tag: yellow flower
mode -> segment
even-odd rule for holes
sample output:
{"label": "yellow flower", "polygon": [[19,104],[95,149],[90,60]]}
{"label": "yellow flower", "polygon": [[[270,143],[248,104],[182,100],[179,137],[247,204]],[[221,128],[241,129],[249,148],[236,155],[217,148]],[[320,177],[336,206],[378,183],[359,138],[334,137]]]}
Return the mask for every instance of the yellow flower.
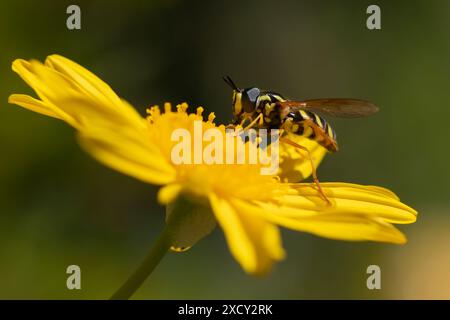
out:
{"label": "yellow flower", "polygon": [[[217,222],[224,232],[231,252],[247,273],[260,274],[267,272],[275,261],[280,260],[285,256],[279,230],[280,226],[333,239],[359,241],[367,240],[402,244],[406,242],[404,235],[391,224],[413,223],[416,219],[416,211],[399,201],[397,196],[385,188],[344,183],[322,183],[322,188],[332,205],[325,204],[313,184],[284,182],[307,177],[312,173],[309,163],[288,147],[282,146],[280,171],[274,176],[260,175],[260,165],[242,164],[238,165],[210,164],[175,165],[171,160],[171,151],[175,143],[170,138],[175,129],[183,128],[192,133],[195,121],[201,120],[203,129],[215,127],[223,132],[225,126],[215,126],[213,113],[204,122],[201,107],[194,113],[187,113],[187,104],[180,104],[172,111],[170,104],[165,104],[163,113],[158,107],[149,108],[147,117],[141,117],[130,104],[117,96],[109,86],[86,69],[66,58],[53,54],[44,62],[19,60],[13,61],[13,69],[35,90],[39,100],[26,95],[14,94],[10,96],[9,102],[42,114],[63,120],[77,130],[79,141],[86,151],[102,163],[116,170],[146,182],[163,186],[158,193],[159,202],[170,207],[176,205],[178,201],[188,201],[200,213],[184,221],[190,227],[180,229],[180,235],[173,240],[174,247],[189,247],[213,229]],[[297,138],[297,142],[307,147],[312,153],[317,166],[326,152],[316,143],[307,139]]]}

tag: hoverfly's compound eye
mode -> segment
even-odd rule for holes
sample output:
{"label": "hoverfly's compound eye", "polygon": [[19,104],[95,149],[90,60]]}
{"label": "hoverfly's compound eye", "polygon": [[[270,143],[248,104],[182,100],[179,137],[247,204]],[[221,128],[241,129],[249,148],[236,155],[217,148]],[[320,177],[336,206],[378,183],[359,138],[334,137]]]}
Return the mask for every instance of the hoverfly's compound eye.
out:
{"label": "hoverfly's compound eye", "polygon": [[255,111],[256,105],[257,98],[258,98],[260,94],[260,90],[258,88],[254,87],[243,90],[242,97],[242,104],[244,112],[249,113],[251,113]]}

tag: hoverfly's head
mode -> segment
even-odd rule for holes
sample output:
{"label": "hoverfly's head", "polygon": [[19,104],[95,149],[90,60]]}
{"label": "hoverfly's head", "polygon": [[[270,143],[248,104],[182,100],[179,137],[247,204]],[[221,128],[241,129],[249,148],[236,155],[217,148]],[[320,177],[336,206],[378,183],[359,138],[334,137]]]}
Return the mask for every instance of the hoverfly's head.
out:
{"label": "hoverfly's head", "polygon": [[228,75],[222,79],[233,89],[233,101],[232,108],[234,116],[238,117],[244,113],[253,113],[256,108],[256,103],[257,99],[260,94],[260,89],[255,87],[243,89],[237,87],[233,81]]}

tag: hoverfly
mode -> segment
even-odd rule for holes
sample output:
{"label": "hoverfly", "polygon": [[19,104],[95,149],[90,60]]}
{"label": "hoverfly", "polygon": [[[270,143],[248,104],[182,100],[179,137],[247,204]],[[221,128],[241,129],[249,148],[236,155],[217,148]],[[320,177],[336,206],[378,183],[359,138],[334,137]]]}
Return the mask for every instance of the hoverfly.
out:
{"label": "hoverfly", "polygon": [[232,109],[234,118],[230,127],[240,126],[247,130],[253,127],[261,129],[281,129],[280,141],[306,152],[312,167],[312,176],[321,196],[329,203],[320,185],[311,155],[307,148],[296,143],[287,137],[289,133],[302,136],[315,141],[330,152],[339,151],[335,132],[325,119],[315,112],[335,117],[354,118],[369,116],[379,111],[378,107],[370,102],[364,100],[331,98],[296,101],[285,98],[280,94],[270,91],[262,90],[256,87],[244,88],[238,88],[230,77],[226,75],[223,79],[233,90],[233,98]]}

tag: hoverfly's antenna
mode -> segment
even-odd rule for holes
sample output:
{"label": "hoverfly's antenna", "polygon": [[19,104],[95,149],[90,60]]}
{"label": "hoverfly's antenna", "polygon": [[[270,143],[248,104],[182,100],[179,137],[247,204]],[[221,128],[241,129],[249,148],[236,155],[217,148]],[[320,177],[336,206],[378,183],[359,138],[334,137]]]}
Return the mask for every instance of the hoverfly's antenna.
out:
{"label": "hoverfly's antenna", "polygon": [[234,90],[239,91],[239,89],[234,82],[230,77],[231,76],[224,76],[222,79]]}

